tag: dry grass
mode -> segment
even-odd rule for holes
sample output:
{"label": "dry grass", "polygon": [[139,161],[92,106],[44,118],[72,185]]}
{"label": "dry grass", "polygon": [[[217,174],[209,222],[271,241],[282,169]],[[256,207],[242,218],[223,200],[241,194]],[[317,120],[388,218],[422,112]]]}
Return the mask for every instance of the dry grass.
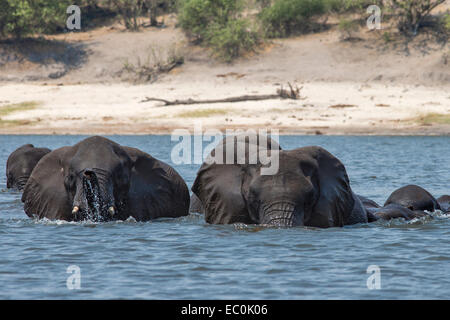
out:
{"label": "dry grass", "polygon": [[267,110],[267,112],[276,113],[287,113],[298,112],[303,111],[301,106],[296,108],[295,107],[293,108],[271,108]]}
{"label": "dry grass", "polygon": [[0,127],[6,127],[19,126],[23,126],[32,124],[35,121],[23,120],[2,120],[0,117]]}
{"label": "dry grass", "polygon": [[214,116],[225,115],[229,114],[227,110],[219,109],[203,109],[199,110],[195,110],[182,112],[177,114],[176,117],[183,118],[204,118]]}
{"label": "dry grass", "polygon": [[417,117],[416,121],[423,125],[440,124],[450,124],[450,114],[430,113]]}
{"label": "dry grass", "polygon": [[339,109],[348,108],[352,108],[357,107],[356,105],[346,104],[335,104],[337,105],[332,105],[328,107],[330,108]]}
{"label": "dry grass", "polygon": [[31,110],[36,108],[42,104],[41,102],[33,101],[27,101],[23,102],[14,104],[8,104],[0,107],[0,127],[7,127],[24,125],[28,125],[34,122],[30,120],[7,120],[1,118],[16,112]]}
{"label": "dry grass", "polygon": [[153,82],[157,80],[159,75],[170,72],[177,67],[184,64],[184,53],[179,47],[174,46],[164,49],[152,47],[148,48],[147,58],[143,59],[139,56],[135,59],[137,63],[132,63],[126,59],[123,64],[123,68],[119,73],[119,75],[126,73],[130,76],[128,80],[131,80],[135,82]]}
{"label": "dry grass", "polygon": [[34,109],[40,105],[41,105],[41,103],[36,101],[25,101],[27,102],[23,102],[14,104],[9,104],[2,106],[0,106],[0,117],[3,117],[11,114],[15,112],[30,110]]}

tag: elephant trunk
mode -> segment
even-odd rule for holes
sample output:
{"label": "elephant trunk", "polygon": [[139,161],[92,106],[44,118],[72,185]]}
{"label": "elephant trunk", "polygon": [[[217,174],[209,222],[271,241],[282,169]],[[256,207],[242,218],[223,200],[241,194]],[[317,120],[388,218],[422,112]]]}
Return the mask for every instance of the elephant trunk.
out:
{"label": "elephant trunk", "polygon": [[72,214],[80,219],[80,214],[84,216],[84,218],[95,221],[101,221],[108,220],[116,214],[116,209],[114,205],[114,199],[110,183],[100,174],[89,169],[85,169],[83,173],[81,184],[78,188],[73,206]]}
{"label": "elephant trunk", "polygon": [[25,176],[21,176],[16,179],[16,186],[18,190],[22,190],[24,189],[27,182],[29,178],[29,175],[23,175]]}
{"label": "elephant trunk", "polygon": [[296,204],[288,201],[281,201],[277,202],[273,202],[267,205],[263,206],[262,211],[262,216],[261,223],[265,225],[273,226],[286,227],[291,227],[301,225],[303,225],[303,214],[300,214],[296,208]]}

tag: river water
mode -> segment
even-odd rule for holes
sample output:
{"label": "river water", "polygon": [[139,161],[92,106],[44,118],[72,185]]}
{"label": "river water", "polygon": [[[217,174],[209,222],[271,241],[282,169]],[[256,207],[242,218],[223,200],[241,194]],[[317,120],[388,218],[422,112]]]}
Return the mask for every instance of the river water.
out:
{"label": "river water", "polygon": [[[282,229],[269,229],[240,225],[207,225],[200,215],[138,223],[132,221],[103,223],[71,223],[48,221],[36,221],[28,218],[23,211],[20,192],[6,190],[5,166],[8,155],[20,145],[27,143],[54,148],[75,143],[81,140],[82,136],[0,136],[0,299],[431,299],[448,298],[450,294],[450,218],[439,213],[433,214],[434,218],[407,222],[401,220],[327,229],[302,228]],[[353,190],[382,204],[393,190],[407,184],[417,184],[424,187],[437,197],[450,193],[450,137],[377,137],[281,136],[280,143],[285,150],[308,145],[320,145],[335,155],[345,164]],[[170,164],[170,153],[174,145],[169,136],[111,136],[113,140],[121,144],[136,147]],[[191,187],[200,165],[173,165]],[[73,285],[79,269],[80,289],[69,290]],[[380,284],[379,289],[369,290],[367,283],[369,276],[371,284]],[[368,266],[377,266],[379,273],[367,273]]]}

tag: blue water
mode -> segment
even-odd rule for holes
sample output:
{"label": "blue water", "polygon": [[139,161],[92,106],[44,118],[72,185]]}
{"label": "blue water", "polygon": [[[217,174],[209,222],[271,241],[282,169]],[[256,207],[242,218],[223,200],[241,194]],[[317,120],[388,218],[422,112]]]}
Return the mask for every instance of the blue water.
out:
{"label": "blue water", "polygon": [[[18,146],[27,143],[54,148],[75,143],[84,138],[77,136],[0,136],[0,291],[0,299],[264,299],[422,299],[447,299],[450,295],[450,218],[436,213],[435,218],[407,223],[402,220],[319,230],[310,228],[270,229],[239,225],[207,225],[199,214],[172,220],[160,220],[146,223],[124,222],[100,223],[68,223],[30,220],[23,212],[20,193],[6,190],[5,166],[8,155]],[[320,145],[336,155],[346,166],[354,191],[382,203],[394,189],[409,183],[421,185],[437,197],[443,194],[450,194],[450,137],[367,137],[285,136],[280,139],[281,147],[288,149],[308,145]],[[170,164],[170,151],[174,145],[168,136],[115,136],[111,139],[123,144],[139,148]],[[380,269],[381,290],[369,290],[366,283],[369,276],[366,271],[369,265],[377,265]],[[81,289],[69,290],[65,283],[70,275],[66,269],[72,265],[79,266],[81,274]],[[175,167],[191,187],[199,165],[180,165]]]}

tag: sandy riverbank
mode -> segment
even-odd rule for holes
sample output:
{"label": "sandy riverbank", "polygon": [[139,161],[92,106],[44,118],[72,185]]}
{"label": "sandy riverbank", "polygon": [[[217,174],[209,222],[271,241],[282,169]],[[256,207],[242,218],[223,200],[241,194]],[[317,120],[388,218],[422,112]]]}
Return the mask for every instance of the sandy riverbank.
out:
{"label": "sandy riverbank", "polygon": [[38,104],[31,110],[17,111],[1,118],[6,122],[0,129],[1,134],[167,134],[178,128],[192,129],[195,124],[201,123],[204,128],[258,128],[277,129],[286,134],[412,134],[429,135],[450,134],[450,125],[443,120],[430,118],[430,114],[450,115],[450,91],[448,87],[432,87],[401,85],[308,82],[301,84],[301,100],[270,100],[266,101],[179,106],[164,106],[158,102],[141,102],[147,95],[171,100],[191,98],[202,99],[213,99],[248,94],[274,94],[278,86],[272,84],[255,86],[247,83],[243,79],[225,83],[214,83],[194,82],[184,85],[163,82],[149,85],[109,84],[65,85],[8,84],[0,87],[0,93],[3,103],[13,104],[33,100]]}
{"label": "sandy riverbank", "polygon": [[[384,43],[382,35],[360,29],[357,42],[342,41],[340,32],[335,28],[322,32],[293,38],[273,40],[254,55],[241,58],[230,65],[214,60],[206,49],[188,44],[183,34],[176,26],[173,16],[165,28],[149,28],[137,33],[130,33],[117,26],[105,27],[89,31],[51,37],[51,44],[61,49],[61,57],[70,57],[68,61],[61,59],[30,62],[29,58],[11,48],[2,48],[9,62],[0,67],[0,134],[170,134],[173,130],[181,128],[193,129],[193,125],[201,122],[204,128],[254,128],[277,129],[286,134],[365,134],[388,135],[450,135],[450,45],[422,36],[407,41],[401,38]],[[167,99],[213,99],[256,94],[274,94],[278,88],[290,82],[301,88],[301,100],[270,100],[253,102],[206,104],[165,107],[156,102],[140,102],[147,97]],[[136,65],[146,59],[163,59],[171,48],[177,48],[184,58],[184,64],[161,76],[154,82],[137,84],[126,79],[129,75],[123,73],[124,61]],[[47,58],[51,49],[39,47],[26,50],[38,50],[33,54]]]}

